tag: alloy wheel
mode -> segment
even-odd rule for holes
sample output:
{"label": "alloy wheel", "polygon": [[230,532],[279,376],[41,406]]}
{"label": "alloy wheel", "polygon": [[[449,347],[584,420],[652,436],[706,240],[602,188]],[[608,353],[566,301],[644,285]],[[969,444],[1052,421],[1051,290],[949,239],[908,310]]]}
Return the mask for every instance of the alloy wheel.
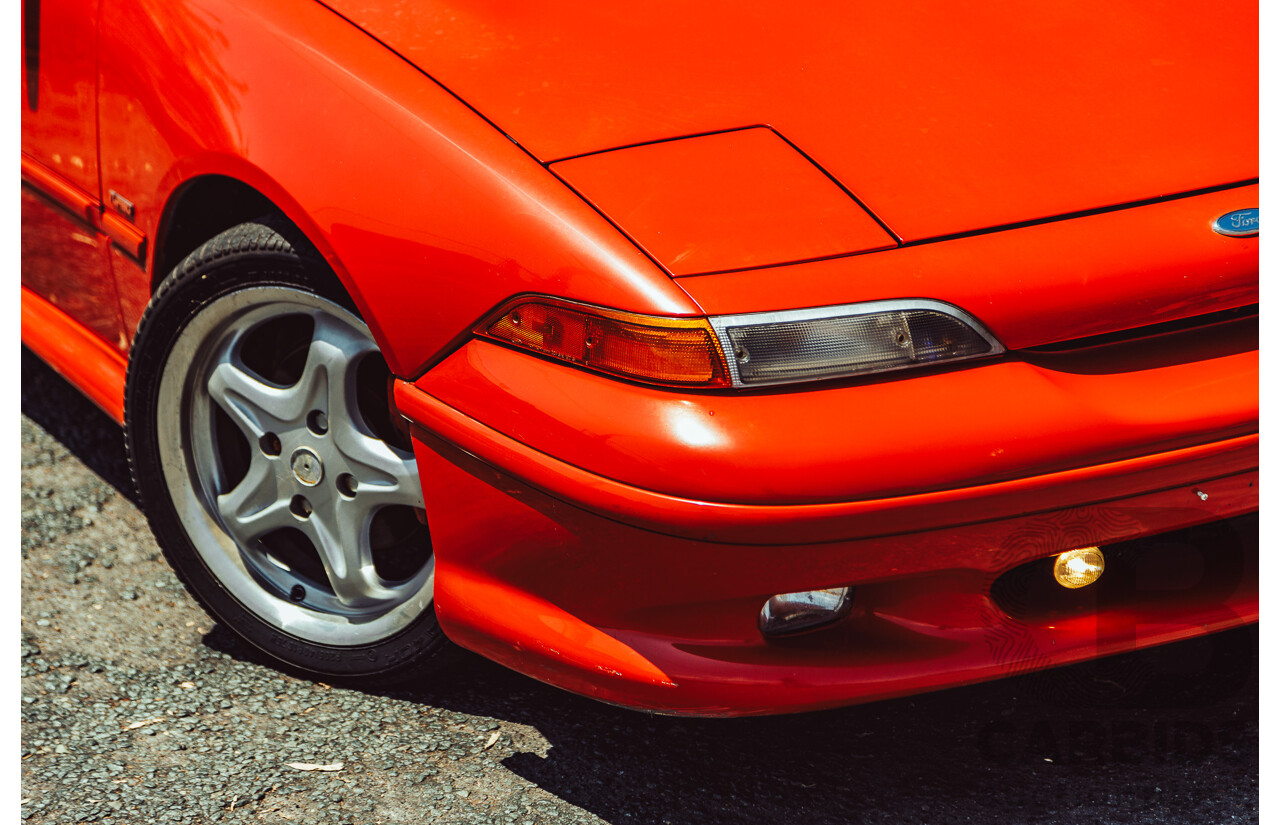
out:
{"label": "alloy wheel", "polygon": [[162,374],[157,419],[161,463],[169,493],[203,562],[237,601],[268,624],[309,642],[338,646],[366,645],[397,633],[431,605],[434,565],[425,523],[417,465],[387,399],[389,374],[366,325],[352,312],[311,292],[281,285],[247,287],[221,296],[202,308],[181,331]]}

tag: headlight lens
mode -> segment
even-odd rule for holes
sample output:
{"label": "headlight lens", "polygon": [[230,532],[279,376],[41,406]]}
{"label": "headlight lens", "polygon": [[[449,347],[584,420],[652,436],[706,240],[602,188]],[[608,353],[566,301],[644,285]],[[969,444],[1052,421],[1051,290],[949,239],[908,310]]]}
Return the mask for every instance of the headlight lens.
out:
{"label": "headlight lens", "polygon": [[757,386],[823,379],[887,371],[998,354],[1005,350],[974,318],[953,306],[926,299],[878,302],[782,312],[712,317],[711,322],[729,358],[730,375],[735,386]]}

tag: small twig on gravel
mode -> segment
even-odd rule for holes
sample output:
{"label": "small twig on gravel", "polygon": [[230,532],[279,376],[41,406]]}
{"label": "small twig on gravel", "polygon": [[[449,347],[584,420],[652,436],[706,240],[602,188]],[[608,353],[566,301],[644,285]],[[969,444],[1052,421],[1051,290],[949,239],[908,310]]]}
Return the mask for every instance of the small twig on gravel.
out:
{"label": "small twig on gravel", "polygon": [[124,727],[122,730],[127,731],[135,730],[146,726],[165,721],[164,717],[152,718],[154,719],[136,721]]}
{"label": "small twig on gravel", "polygon": [[342,770],[344,763],[341,762],[329,764],[321,764],[294,762],[286,762],[285,765],[300,771],[324,771],[329,772]]}

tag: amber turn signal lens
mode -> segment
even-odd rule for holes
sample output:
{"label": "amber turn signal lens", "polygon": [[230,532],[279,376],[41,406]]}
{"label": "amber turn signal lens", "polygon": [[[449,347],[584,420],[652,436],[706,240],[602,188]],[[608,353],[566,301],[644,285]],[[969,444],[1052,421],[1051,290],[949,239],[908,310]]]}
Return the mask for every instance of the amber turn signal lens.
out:
{"label": "amber turn signal lens", "polygon": [[1054,577],[1059,584],[1069,589],[1081,588],[1093,583],[1101,576],[1105,568],[1104,556],[1098,547],[1085,547],[1064,552],[1056,558],[1053,571]]}
{"label": "amber turn signal lens", "polygon": [[525,299],[507,306],[478,330],[482,335],[606,373],[652,383],[688,386],[724,387],[730,385],[720,348],[706,319],[677,319],[634,314],[547,299]]}

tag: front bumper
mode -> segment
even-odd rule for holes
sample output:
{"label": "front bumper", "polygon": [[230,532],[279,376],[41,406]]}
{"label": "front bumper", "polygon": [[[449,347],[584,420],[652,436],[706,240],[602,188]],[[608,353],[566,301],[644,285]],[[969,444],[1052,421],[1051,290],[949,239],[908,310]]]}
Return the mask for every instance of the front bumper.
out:
{"label": "front bumper", "polygon": [[[786,503],[699,500],[679,488],[662,492],[631,482],[626,473],[652,478],[630,441],[598,432],[611,427],[634,436],[628,416],[653,421],[652,392],[474,341],[416,384],[397,383],[396,405],[411,422],[436,556],[436,607],[443,630],[456,642],[527,675],[605,701],[666,713],[738,715],[817,709],[972,682],[1154,645],[1258,620],[1256,540],[1242,535],[1234,555],[1215,545],[1194,548],[1202,574],[1149,586],[1131,570],[1129,586],[1059,609],[1016,610],[992,595],[994,582],[1013,569],[1074,547],[1122,542],[1240,516],[1257,510],[1256,359],[1248,348],[1210,349],[1177,365],[1179,379],[1194,367],[1214,377],[1214,394],[1151,393],[1170,363],[1128,365],[1126,407],[1106,406],[1088,393],[1088,371],[1071,372],[1081,417],[1098,410],[1142,423],[1166,416],[1158,438],[1175,442],[1170,397],[1180,398],[1173,415],[1194,414],[1220,435],[1209,439],[1184,422],[1184,446],[922,492],[829,499],[829,488]],[[755,620],[764,600],[777,593],[848,585],[856,588],[853,613],[829,627],[781,641],[761,638]],[[742,444],[738,477],[704,485],[727,491],[768,485],[774,442],[788,442],[786,432],[758,433]],[[931,382],[991,381],[989,373],[1041,368],[1018,362],[876,384],[873,391],[909,396]],[[517,440],[458,408],[477,398],[490,403],[502,389],[525,427]],[[828,430],[829,455],[805,457],[815,475],[839,484],[839,467],[860,467],[854,445]],[[564,392],[582,382],[599,382],[608,407],[616,407],[615,389],[638,399],[603,421],[589,394]],[[574,426],[597,444],[592,470],[552,455],[586,455],[567,434]],[[1035,376],[1045,393],[1020,405],[1032,418],[1061,400],[1055,382]],[[541,404],[560,431],[541,443],[531,409]],[[960,454],[986,448],[982,427],[954,447]],[[878,450],[897,447],[905,460],[920,460],[916,445],[903,440]],[[758,400],[720,397],[714,405],[732,419],[736,404]],[[503,367],[506,358],[520,359],[520,393]],[[665,393],[674,405],[705,404],[708,397]],[[704,452],[708,465],[731,467],[732,456]],[[847,386],[830,392],[864,399],[867,386]],[[616,474],[595,471],[621,450]],[[1093,387],[1114,388],[1113,376],[1098,375]],[[650,455],[672,450],[654,436]],[[1051,443],[1030,452],[1039,462]]]}

